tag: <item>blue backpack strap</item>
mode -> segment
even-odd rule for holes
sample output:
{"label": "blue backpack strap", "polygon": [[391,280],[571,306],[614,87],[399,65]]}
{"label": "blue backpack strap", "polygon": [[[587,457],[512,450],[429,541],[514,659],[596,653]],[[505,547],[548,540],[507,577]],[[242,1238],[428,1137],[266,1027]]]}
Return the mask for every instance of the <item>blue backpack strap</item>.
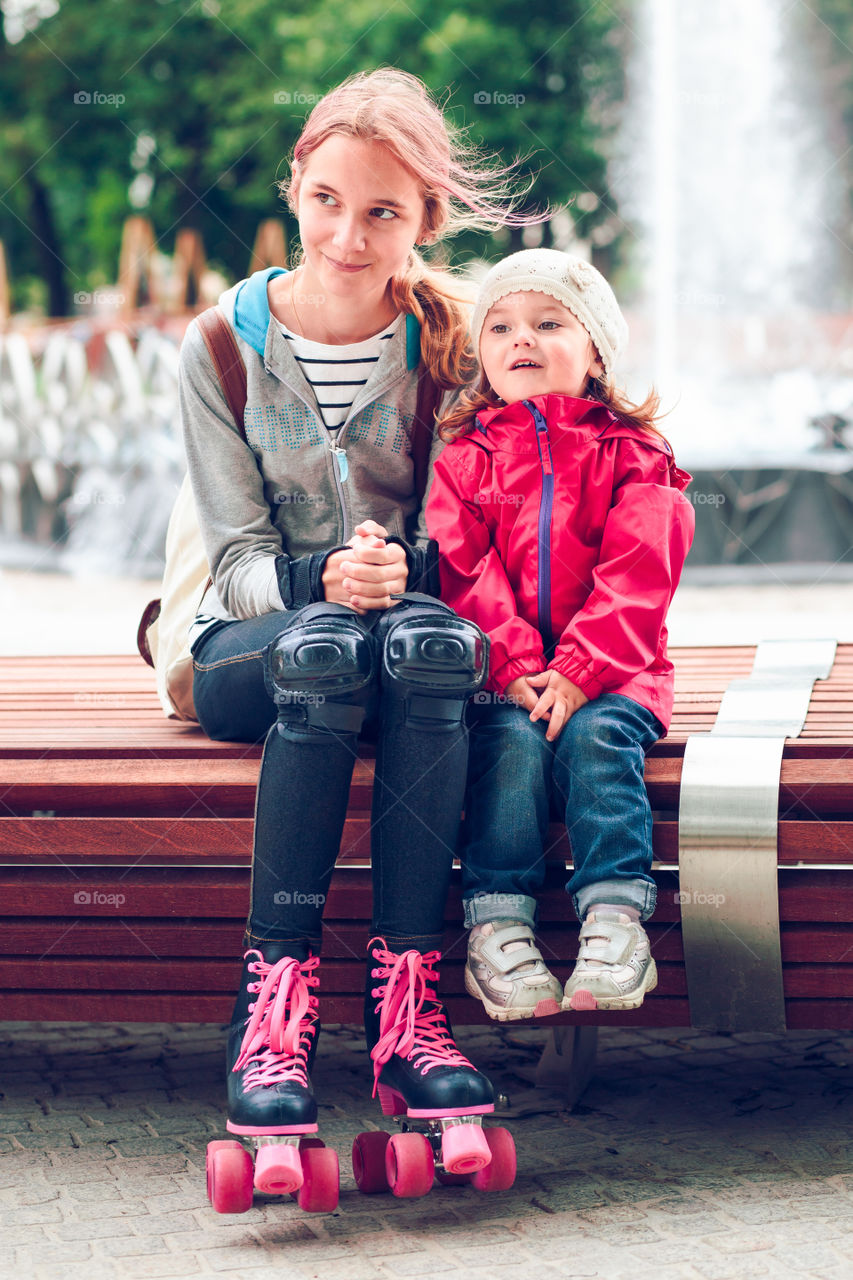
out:
{"label": "blue backpack strap", "polygon": [[407,368],[412,371],[419,366],[421,355],[421,325],[415,316],[411,314],[406,314],[406,354]]}
{"label": "blue backpack strap", "polygon": [[270,317],[267,289],[268,281],[287,272],[282,267],[271,267],[254,273],[240,285],[235,296],[233,328],[262,358],[264,354]]}
{"label": "blue backpack strap", "polygon": [[[267,289],[270,280],[286,272],[283,267],[270,267],[255,273],[240,285],[235,297],[234,312],[234,329],[259,355],[263,356],[270,316]],[[418,369],[421,353],[421,327],[415,315],[406,314],[406,363],[409,370]]]}

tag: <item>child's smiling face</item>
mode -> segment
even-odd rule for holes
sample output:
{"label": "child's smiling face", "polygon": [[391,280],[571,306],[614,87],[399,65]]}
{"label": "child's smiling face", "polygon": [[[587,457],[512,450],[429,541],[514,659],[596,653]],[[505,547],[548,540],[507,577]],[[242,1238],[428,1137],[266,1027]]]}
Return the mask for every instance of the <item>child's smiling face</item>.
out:
{"label": "child's smiling face", "polygon": [[489,383],[497,395],[507,403],[543,394],[562,394],[579,398],[585,394],[589,378],[603,372],[596,350],[587,331],[570,311],[550,295],[534,291],[512,293],[499,299],[488,312],[481,333],[479,353],[481,363]]}

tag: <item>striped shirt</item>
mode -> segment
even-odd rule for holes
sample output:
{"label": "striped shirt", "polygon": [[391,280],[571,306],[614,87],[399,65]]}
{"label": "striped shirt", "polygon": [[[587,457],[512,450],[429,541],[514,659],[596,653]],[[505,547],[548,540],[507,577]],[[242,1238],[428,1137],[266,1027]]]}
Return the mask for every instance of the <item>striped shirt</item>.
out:
{"label": "striped shirt", "polygon": [[383,344],[393,336],[403,319],[402,312],[383,331],[360,342],[342,345],[322,344],[305,338],[280,325],[282,334],[290,342],[293,354],[305,378],[313,390],[323,423],[330,432],[335,433],[343,426],[358,392],[366,383],[382,352]]}

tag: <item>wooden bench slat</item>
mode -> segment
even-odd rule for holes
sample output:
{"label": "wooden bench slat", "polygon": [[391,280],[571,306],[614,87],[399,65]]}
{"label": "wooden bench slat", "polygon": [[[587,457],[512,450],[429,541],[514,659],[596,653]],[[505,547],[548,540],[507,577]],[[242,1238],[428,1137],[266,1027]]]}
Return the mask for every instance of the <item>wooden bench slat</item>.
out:
{"label": "wooden bench slat", "polygon": [[[0,817],[0,866],[21,861],[35,865],[78,864],[153,865],[248,865],[252,855],[253,820],[249,818],[65,817]],[[778,863],[853,864],[853,820],[809,820],[784,819],[779,825]],[[370,817],[349,815],[345,823],[339,862],[369,857]],[[655,861],[678,863],[678,832],[676,820],[657,818],[653,838]],[[545,856],[549,862],[569,861],[571,852],[565,828],[560,823],[550,825]]]}
{"label": "wooden bench slat", "polygon": [[[182,1022],[225,1024],[230,1016],[234,998],[202,993],[79,992],[61,993],[26,989],[4,995],[4,1015],[8,1020],[159,1022],[167,1023]],[[547,1021],[547,1027],[566,1025],[676,1027],[691,1025],[687,999],[654,995],[639,1010],[624,1012],[598,1012],[587,1014],[564,1014]],[[786,1001],[788,1025],[794,1029],[853,1029],[853,1000],[810,999]],[[346,996],[330,993],[323,998],[323,1015],[326,1022],[360,1023],[362,1017],[363,996]],[[470,998],[450,997],[447,1002],[448,1014],[455,1025],[490,1025],[485,1010]]]}
{"label": "wooden bench slat", "polygon": [[[125,920],[155,916],[179,920],[187,918],[244,918],[248,904],[249,879],[248,868],[200,867],[131,868],[118,875],[110,867],[59,868],[24,866],[0,868],[0,902],[4,916],[65,917],[71,924],[75,919],[120,917]],[[794,869],[782,868],[779,872],[780,918],[784,921],[840,923],[853,921],[853,899],[850,872],[839,870]],[[371,909],[371,874],[368,868],[339,866],[333,878],[326,907],[326,918],[369,921]],[[552,866],[547,869],[545,887],[539,899],[543,921],[564,921],[572,917],[563,886],[565,873]],[[677,874],[667,871],[657,871],[658,899],[654,920],[658,923],[680,920]],[[458,885],[454,880],[449,894],[447,919],[462,920]],[[75,901],[75,894],[90,894],[90,901]],[[112,895],[120,895],[126,900],[119,904]]]}
{"label": "wooden bench slat", "polygon": [[[130,930],[119,920],[100,917],[72,918],[2,917],[4,955],[13,959],[53,957],[118,957],[171,960],[175,958],[217,960],[238,968],[244,924],[242,916],[226,919],[193,919],[176,928],[174,920],[154,918],[137,919]],[[799,922],[783,921],[781,932],[782,955],[785,963],[853,966],[853,923]],[[555,971],[568,972],[577,949],[577,925],[569,911],[563,920],[544,920],[536,934],[544,957]],[[323,958],[349,959],[362,956],[368,938],[369,923],[329,918],[323,941]],[[683,964],[683,950],[679,923],[653,921],[646,925],[657,963]],[[461,965],[464,948],[458,923],[447,925],[443,943],[444,967]]]}

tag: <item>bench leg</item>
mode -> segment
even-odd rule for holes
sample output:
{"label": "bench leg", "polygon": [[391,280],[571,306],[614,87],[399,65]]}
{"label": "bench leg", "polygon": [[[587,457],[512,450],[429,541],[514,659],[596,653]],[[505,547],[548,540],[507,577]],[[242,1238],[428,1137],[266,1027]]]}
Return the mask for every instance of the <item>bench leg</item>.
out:
{"label": "bench leg", "polygon": [[553,1029],[543,1050],[536,1072],[536,1086],[558,1090],[564,1094],[568,1105],[572,1106],[580,1099],[591,1079],[594,1069],[597,1050],[598,1027],[586,1026],[564,1026]]}

